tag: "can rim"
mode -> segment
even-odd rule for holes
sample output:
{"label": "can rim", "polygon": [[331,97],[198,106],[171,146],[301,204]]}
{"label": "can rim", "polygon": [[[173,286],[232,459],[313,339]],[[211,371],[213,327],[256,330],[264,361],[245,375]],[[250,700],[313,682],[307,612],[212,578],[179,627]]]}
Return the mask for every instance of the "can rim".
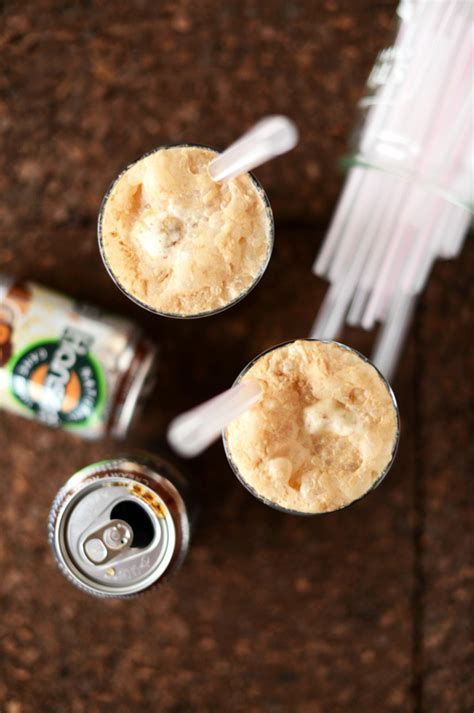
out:
{"label": "can rim", "polygon": [[0,271],[0,303],[4,300],[14,282],[14,278]]}
{"label": "can rim", "polygon": [[[140,338],[140,334],[138,334],[136,342],[131,345],[135,350],[141,346],[145,348],[146,352],[142,359],[129,377],[128,389],[125,385],[125,393],[122,405],[117,405],[117,415],[110,427],[110,436],[120,439],[125,437],[136,415],[136,408],[148,379],[151,376],[157,360],[158,354],[158,349],[155,344],[148,340]],[[129,368],[133,365],[133,356],[132,361]]]}

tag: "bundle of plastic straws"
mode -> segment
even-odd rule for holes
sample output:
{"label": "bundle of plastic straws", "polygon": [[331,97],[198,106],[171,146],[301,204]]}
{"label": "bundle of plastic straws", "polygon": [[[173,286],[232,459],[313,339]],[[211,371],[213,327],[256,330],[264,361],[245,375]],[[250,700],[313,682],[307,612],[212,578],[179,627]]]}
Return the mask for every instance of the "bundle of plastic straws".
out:
{"label": "bundle of plastic straws", "polygon": [[311,332],[312,337],[334,339],[345,322],[368,330],[381,323],[371,359],[388,379],[393,375],[409,324],[417,295],[422,291],[436,258],[454,258],[459,255],[471,221],[474,198],[473,84],[474,72],[474,3],[470,0],[405,0],[398,7],[399,30],[393,47],[381,53],[368,82],[372,95],[361,102],[367,113],[356,152],[327,235],[313,268],[316,275],[329,279],[330,285]]}

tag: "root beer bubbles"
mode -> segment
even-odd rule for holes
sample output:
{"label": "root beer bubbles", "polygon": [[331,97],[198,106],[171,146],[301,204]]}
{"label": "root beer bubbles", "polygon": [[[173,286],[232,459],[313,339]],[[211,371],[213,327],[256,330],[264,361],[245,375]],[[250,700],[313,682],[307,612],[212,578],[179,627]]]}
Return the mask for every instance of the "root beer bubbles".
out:
{"label": "root beer bubbles", "polygon": [[103,314],[95,308],[77,303],[71,299],[29,282],[17,282],[0,274],[0,406],[14,413],[39,420],[50,426],[64,428],[87,438],[96,439],[108,434],[118,437],[124,436],[133,417],[138,402],[149,384],[156,350],[135,325],[127,320]]}
{"label": "root beer bubbles", "polygon": [[273,217],[267,197],[257,180],[249,173],[226,181],[215,182],[209,174],[209,165],[216,156],[215,150],[195,145],[179,145],[158,148],[126,168],[115,180],[104,197],[98,221],[99,248],[107,270],[118,287],[137,304],[160,315],[177,318],[191,318],[209,316],[234,305],[250,292],[262,276],[270,259],[273,245]]}
{"label": "root beer bubbles", "polygon": [[257,381],[262,391],[262,399],[229,424],[224,435],[224,444],[230,464],[238,478],[253,494],[264,502],[287,512],[313,514],[338,510],[358,500],[378,485],[390,469],[396,453],[399,436],[399,421],[398,408],[392,390],[381,374],[365,357],[349,347],[333,341],[302,339],[278,345],[260,355],[243,370],[238,380],[252,379]]}

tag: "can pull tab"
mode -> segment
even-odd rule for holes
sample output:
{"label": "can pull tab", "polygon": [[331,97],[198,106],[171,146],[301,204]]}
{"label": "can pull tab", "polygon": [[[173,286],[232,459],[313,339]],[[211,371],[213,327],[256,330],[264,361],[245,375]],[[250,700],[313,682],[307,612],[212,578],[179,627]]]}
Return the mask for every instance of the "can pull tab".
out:
{"label": "can pull tab", "polygon": [[101,565],[107,563],[119,554],[130,548],[133,540],[133,532],[129,524],[122,520],[114,519],[109,522],[92,533],[88,535],[83,544],[83,548],[86,558],[92,563],[96,565]]}

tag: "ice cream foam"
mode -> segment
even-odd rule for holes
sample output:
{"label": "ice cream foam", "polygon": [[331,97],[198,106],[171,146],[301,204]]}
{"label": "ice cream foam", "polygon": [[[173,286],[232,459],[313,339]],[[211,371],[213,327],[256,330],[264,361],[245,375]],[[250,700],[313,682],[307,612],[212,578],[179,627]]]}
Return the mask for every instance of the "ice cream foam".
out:
{"label": "ice cream foam", "polygon": [[312,340],[298,340],[273,349],[256,360],[241,378],[257,380],[263,392],[261,400],[228,426],[224,440],[229,459],[242,481],[258,496],[280,507],[304,513],[328,512],[341,508],[360,498],[380,479],[392,461],[398,438],[398,413],[392,392],[375,367],[358,353],[337,343]]}
{"label": "ice cream foam", "polygon": [[99,237],[101,249],[107,267],[121,288],[133,298],[152,310],[172,316],[192,317],[222,309],[241,298],[258,280],[265,269],[271,253],[273,232],[272,214],[264,193],[250,173],[219,183],[213,181],[207,168],[217,152],[200,146],[175,146],[160,149],[140,159],[124,171],[113,184],[105,199],[99,220]]}

